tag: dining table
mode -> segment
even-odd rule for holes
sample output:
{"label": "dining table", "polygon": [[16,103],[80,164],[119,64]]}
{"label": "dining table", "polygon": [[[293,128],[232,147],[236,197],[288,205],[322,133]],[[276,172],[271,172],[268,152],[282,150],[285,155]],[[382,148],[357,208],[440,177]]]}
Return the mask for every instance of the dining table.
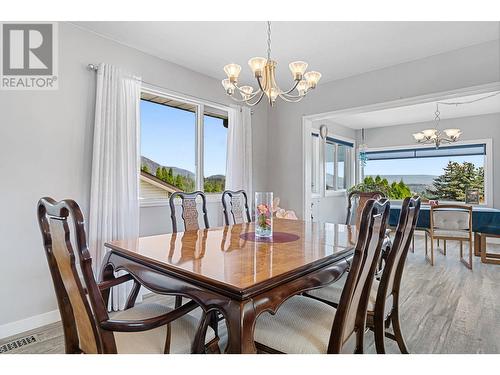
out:
{"label": "dining table", "polygon": [[281,219],[274,219],[272,238],[255,237],[255,223],[246,223],[227,226],[112,241],[104,245],[109,249],[103,263],[102,281],[113,277],[114,272],[127,271],[142,285],[151,291],[159,294],[181,296],[193,300],[208,314],[214,311],[225,319],[228,333],[226,353],[257,353],[254,338],[254,326],[259,315],[266,312],[275,313],[281,304],[292,296],[333,283],[348,269],[349,259],[353,255],[357,234],[356,226],[349,225]]}

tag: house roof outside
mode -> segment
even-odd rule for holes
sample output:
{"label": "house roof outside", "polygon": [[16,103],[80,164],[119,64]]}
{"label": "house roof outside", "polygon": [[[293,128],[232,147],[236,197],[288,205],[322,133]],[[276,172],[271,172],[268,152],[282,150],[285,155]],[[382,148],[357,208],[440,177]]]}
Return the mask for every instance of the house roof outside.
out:
{"label": "house roof outside", "polygon": [[[177,187],[175,186],[165,182],[157,177],[149,173],[142,171],[141,170],[140,179],[141,181],[153,186],[166,192],[168,196],[175,192],[180,191],[182,191]],[[143,195],[142,193],[141,196]]]}

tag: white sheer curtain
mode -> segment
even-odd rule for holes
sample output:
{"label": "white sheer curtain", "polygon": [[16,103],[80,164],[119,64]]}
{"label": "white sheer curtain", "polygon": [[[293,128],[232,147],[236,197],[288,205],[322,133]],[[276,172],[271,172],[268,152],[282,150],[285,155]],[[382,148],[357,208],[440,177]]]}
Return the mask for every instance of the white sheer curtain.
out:
{"label": "white sheer curtain", "polygon": [[[139,203],[138,199],[139,177],[139,151],[140,79],[129,74],[116,67],[101,63],[97,72],[96,105],[93,148],[89,225],[89,244],[94,263],[94,271],[98,277],[106,250],[103,243],[113,240],[138,237],[139,231]],[[110,308],[114,310],[123,309],[131,286],[131,282],[113,288],[110,299]]]}
{"label": "white sheer curtain", "polygon": [[243,189],[247,192],[249,200],[249,205],[253,200],[252,191],[252,138],[251,115],[250,108],[238,106],[231,106],[228,116],[227,156],[226,171],[226,181],[225,185],[226,189],[235,190]]}

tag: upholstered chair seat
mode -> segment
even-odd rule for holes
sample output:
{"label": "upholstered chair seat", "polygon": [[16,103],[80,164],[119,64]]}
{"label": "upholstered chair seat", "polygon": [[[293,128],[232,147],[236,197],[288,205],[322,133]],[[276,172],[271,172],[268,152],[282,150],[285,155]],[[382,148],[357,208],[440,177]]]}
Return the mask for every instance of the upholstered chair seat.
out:
{"label": "upholstered chair seat", "polygon": [[[346,273],[336,282],[328,286],[318,289],[309,291],[308,294],[314,297],[318,297],[322,299],[336,303],[340,302],[340,297],[347,278],[347,273]],[[376,278],[373,282],[368,302],[368,306],[367,310],[369,314],[370,313],[374,312],[378,289],[380,282]],[[388,315],[392,309],[392,294],[386,300],[385,306],[385,310]]]}
{"label": "upholstered chair seat", "polygon": [[[118,354],[160,354],[164,353],[166,337],[167,337],[167,325],[162,326],[148,331],[127,333],[121,332],[114,332],[114,335]],[[192,349],[193,339],[196,335],[200,320],[197,316],[201,316],[200,308],[197,309],[170,323],[171,334],[170,349],[169,354],[186,354],[191,353]],[[148,318],[165,314],[173,310],[171,307],[156,303],[141,303],[132,308],[115,313],[112,317],[118,320],[138,320]],[[215,338],[215,334],[212,328],[208,326],[205,343],[208,343]]]}
{"label": "upholstered chair seat", "polygon": [[440,237],[445,237],[462,238],[466,240],[469,238],[469,231],[457,230],[456,230],[435,229],[434,229],[433,233],[435,238]]}
{"label": "upholstered chair seat", "polygon": [[266,312],[259,316],[256,323],[254,336],[255,341],[280,352],[292,354],[323,354],[327,352],[332,326],[335,317],[336,309],[316,300],[302,296],[294,296],[288,300],[280,307],[275,315]]}

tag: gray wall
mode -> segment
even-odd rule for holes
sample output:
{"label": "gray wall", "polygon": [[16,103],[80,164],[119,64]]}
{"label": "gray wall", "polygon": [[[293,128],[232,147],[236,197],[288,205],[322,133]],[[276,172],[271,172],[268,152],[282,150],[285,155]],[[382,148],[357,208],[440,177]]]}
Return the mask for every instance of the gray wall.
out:
{"label": "gray wall", "polygon": [[[95,73],[86,70],[87,63],[105,62],[122,67],[150,82],[170,89],[209,100],[230,104],[230,99],[226,98],[219,81],[151,56],[83,30],[71,24],[61,23],[59,30],[59,89],[55,91],[0,91],[0,173],[1,177],[0,190],[2,213],[0,217],[0,252],[3,258],[0,264],[1,285],[0,292],[0,325],[19,320],[54,310],[57,306],[35,216],[37,200],[43,196],[51,196],[57,199],[72,198],[80,203],[84,213],[88,216],[95,92]],[[254,173],[254,189],[267,190],[267,106],[259,106],[253,115]],[[167,207],[153,207],[141,209],[141,231],[145,234],[167,232],[170,227]],[[211,217],[220,222],[218,207],[211,207]]]}
{"label": "gray wall", "polygon": [[500,81],[499,40],[429,57],[336,81],[321,84],[300,103],[290,104],[281,102],[269,112],[269,151],[269,188],[281,197],[282,206],[295,210],[300,214],[303,208],[302,161],[302,116],[321,113],[407,98],[452,90]]}
{"label": "gray wall", "polygon": [[[491,158],[493,162],[492,168],[494,192],[493,193],[493,207],[500,208],[500,169],[498,145],[500,144],[500,113],[495,113],[486,115],[458,118],[445,120],[441,120],[440,125],[441,129],[450,128],[460,128],[463,133],[460,139],[465,141],[491,138],[493,141]],[[414,144],[412,134],[425,129],[430,128],[435,126],[432,121],[419,123],[376,128],[365,130],[365,143],[370,147],[387,147]],[[362,136],[358,131],[358,140]]]}

